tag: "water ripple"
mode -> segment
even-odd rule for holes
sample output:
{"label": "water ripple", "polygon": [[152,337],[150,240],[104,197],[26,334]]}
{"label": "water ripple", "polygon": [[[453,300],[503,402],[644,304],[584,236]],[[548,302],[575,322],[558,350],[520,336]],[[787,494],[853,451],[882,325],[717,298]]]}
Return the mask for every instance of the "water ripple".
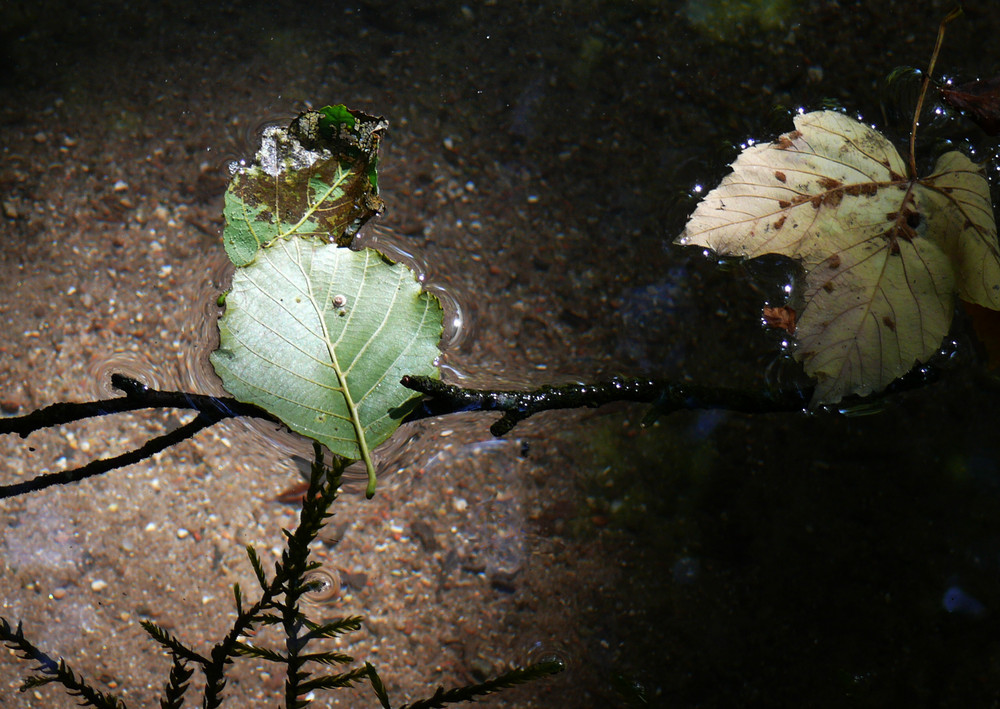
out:
{"label": "water ripple", "polygon": [[137,380],[151,388],[162,388],[163,382],[161,368],[139,351],[120,350],[110,353],[102,353],[91,360],[87,366],[88,380],[91,394],[99,399],[119,397],[123,394],[111,385],[111,374],[120,373]]}

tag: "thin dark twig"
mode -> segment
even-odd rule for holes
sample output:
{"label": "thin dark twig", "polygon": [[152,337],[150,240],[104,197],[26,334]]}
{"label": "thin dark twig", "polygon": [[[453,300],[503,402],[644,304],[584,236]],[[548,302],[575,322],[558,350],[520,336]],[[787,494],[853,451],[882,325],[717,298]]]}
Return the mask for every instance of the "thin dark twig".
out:
{"label": "thin dark twig", "polygon": [[229,398],[151,389],[135,379],[116,373],[111,375],[112,386],[125,393],[125,397],[80,403],[57,403],[18,417],[0,419],[0,434],[16,433],[24,438],[35,431],[88,418],[150,408],[194,409],[200,413],[193,420],[168,433],[150,440],[138,448],[111,458],[99,459],[72,470],[43,474],[26,481],[0,486],[0,500],[44,489],[56,485],[73,483],[142,461],[169,447],[181,442],[223,419],[239,416],[248,416],[280,423],[276,418],[258,407]]}
{"label": "thin dark twig", "polygon": [[191,437],[203,429],[216,423],[218,419],[199,414],[195,419],[168,433],[149,440],[140,447],[112,458],[95,460],[81,467],[65,471],[42,474],[26,481],[0,486],[0,500],[44,489],[56,485],[73,483],[123,467],[146,459],[167,448]]}
{"label": "thin dark twig", "polygon": [[249,416],[277,422],[277,419],[258,407],[226,397],[217,397],[181,392],[162,391],[149,388],[135,380],[120,374],[112,374],[112,384],[127,396],[88,402],[72,403],[64,402],[56,403],[21,416],[0,418],[0,434],[16,433],[23,438],[35,431],[88,418],[151,408],[193,409],[216,421],[235,416]]}

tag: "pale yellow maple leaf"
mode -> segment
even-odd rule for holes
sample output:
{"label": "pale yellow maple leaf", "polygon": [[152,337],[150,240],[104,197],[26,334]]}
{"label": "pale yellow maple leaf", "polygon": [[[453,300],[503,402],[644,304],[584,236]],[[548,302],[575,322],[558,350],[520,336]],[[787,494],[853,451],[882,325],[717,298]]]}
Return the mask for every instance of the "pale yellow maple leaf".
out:
{"label": "pale yellow maple leaf", "polygon": [[982,168],[957,150],[940,156],[930,177],[911,178],[896,148],[877,131],[839,112],[820,111],[796,115],[795,130],[766,145],[754,145],[744,150],[732,165],[733,171],[700,202],[676,244],[704,246],[720,254],[752,258],[772,252],[799,260],[805,271],[804,306],[796,324],[793,354],[817,382],[811,406],[838,402],[845,395],[877,392],[937,351],[950,326],[956,290],[961,299],[1000,311],[1000,254],[988,183]]}

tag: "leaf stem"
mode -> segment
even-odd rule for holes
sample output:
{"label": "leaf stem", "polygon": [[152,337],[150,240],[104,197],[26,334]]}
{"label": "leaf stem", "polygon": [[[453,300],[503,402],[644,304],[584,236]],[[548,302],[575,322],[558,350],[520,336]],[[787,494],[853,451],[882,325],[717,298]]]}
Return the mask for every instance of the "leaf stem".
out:
{"label": "leaf stem", "polygon": [[913,179],[917,178],[915,156],[915,136],[926,93],[929,87],[935,65],[942,45],[947,24],[961,15],[963,11],[960,6],[952,10],[940,23],[935,44],[926,74],[925,74],[915,110],[911,130],[909,144],[909,177]]}
{"label": "leaf stem", "polygon": [[[375,469],[365,435],[365,431],[360,419],[356,405],[350,393],[346,376],[337,364],[335,369],[357,438],[358,449],[365,464],[368,477],[368,483],[366,489],[366,496],[369,500],[374,496],[376,485],[376,476]],[[332,357],[336,357],[330,344],[329,349]]]}

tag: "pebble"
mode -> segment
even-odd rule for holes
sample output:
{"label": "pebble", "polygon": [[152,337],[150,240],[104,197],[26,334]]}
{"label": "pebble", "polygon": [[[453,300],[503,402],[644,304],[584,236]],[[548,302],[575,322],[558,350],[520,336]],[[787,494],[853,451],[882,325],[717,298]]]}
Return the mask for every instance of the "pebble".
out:
{"label": "pebble", "polygon": [[98,579],[98,580],[93,581],[90,585],[91,590],[95,592],[100,592],[106,589],[109,585],[106,581]]}
{"label": "pebble", "polygon": [[176,535],[178,539],[183,539],[189,536],[190,532],[185,528],[180,528],[176,530]]}
{"label": "pebble", "polygon": [[48,138],[47,134],[42,131],[38,131],[32,138],[35,142],[39,144],[43,144],[47,142]]}
{"label": "pebble", "polygon": [[55,600],[60,600],[64,598],[68,593],[66,589],[61,587],[53,590],[51,594],[51,598]]}
{"label": "pebble", "polygon": [[113,187],[113,191],[120,192],[128,190],[129,186],[124,180],[119,180],[114,183]]}
{"label": "pebble", "polygon": [[7,201],[5,199],[2,203],[2,209],[4,216],[10,219],[17,219],[19,216],[17,209],[13,202]]}

